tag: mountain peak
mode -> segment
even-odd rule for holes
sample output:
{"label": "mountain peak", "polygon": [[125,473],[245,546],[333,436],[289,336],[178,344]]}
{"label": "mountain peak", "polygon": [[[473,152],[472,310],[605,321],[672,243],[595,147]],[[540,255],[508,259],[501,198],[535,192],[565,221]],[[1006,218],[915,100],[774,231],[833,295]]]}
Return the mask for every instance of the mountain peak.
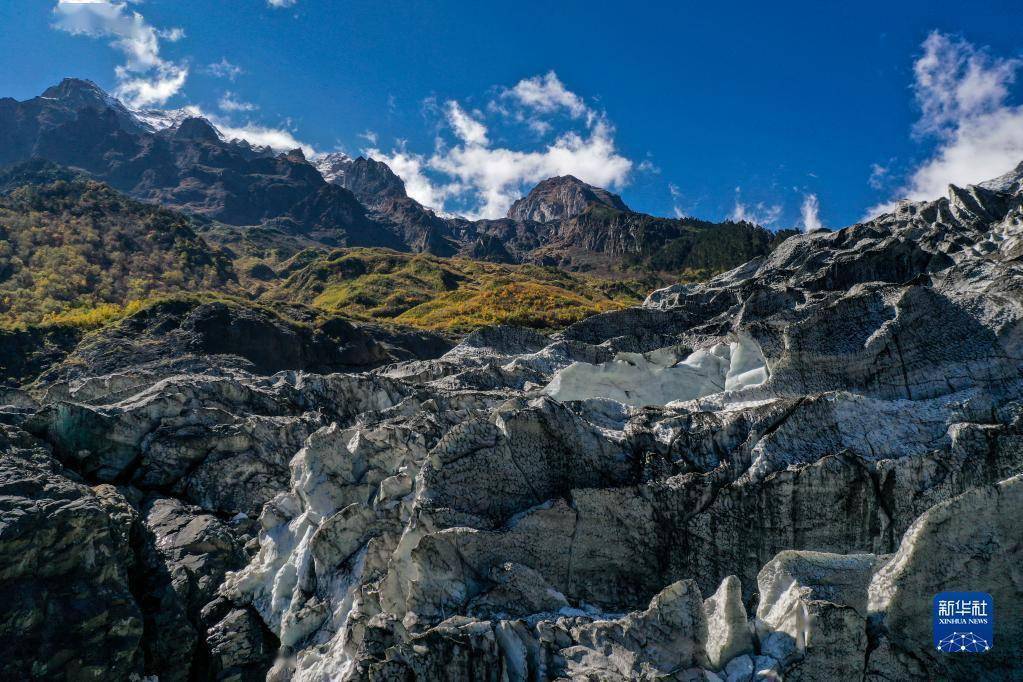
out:
{"label": "mountain peak", "polygon": [[1000,176],[978,184],[979,186],[993,191],[1010,192],[1023,190],[1023,160],[1014,169]]}
{"label": "mountain peak", "polygon": [[79,98],[84,96],[93,97],[99,97],[105,100],[109,98],[109,95],[93,81],[85,79],[73,78],[65,78],[58,84],[50,87],[42,93],[42,97],[50,99],[68,99]]}
{"label": "mountain peak", "polygon": [[112,109],[116,111],[119,117],[131,118],[127,108],[118,100],[109,94],[92,81],[78,78],[65,78],[58,84],[50,87],[42,93],[41,99],[48,100],[54,100],[74,110],[78,110],[89,107],[99,109]]}
{"label": "mountain peak", "polygon": [[220,137],[217,131],[209,121],[204,118],[192,116],[184,119],[178,126],[174,133],[175,139],[187,139],[213,141],[219,141]]}
{"label": "mountain peak", "polygon": [[529,220],[541,223],[573,217],[583,212],[592,205],[603,205],[617,210],[626,211],[630,210],[620,197],[604,189],[590,185],[571,175],[550,177],[536,185],[527,196],[516,201],[509,210],[508,217],[517,220]]}
{"label": "mountain peak", "polygon": [[359,199],[368,205],[373,205],[388,199],[403,198],[407,196],[404,183],[385,163],[361,156],[353,158],[341,152],[333,152],[317,159],[315,165],[326,181],[352,191]]}
{"label": "mountain peak", "polygon": [[65,78],[58,84],[47,88],[36,101],[43,101],[52,108],[54,106],[67,112],[80,112],[86,109],[94,109],[100,111],[113,111],[122,129],[131,133],[137,133],[146,128],[119,100],[108,93],[91,80],[76,78]]}

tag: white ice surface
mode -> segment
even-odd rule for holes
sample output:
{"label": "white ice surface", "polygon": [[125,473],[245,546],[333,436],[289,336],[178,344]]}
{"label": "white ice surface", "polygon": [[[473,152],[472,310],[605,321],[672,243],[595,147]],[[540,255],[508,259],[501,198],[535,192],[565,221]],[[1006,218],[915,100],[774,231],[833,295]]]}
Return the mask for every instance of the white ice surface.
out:
{"label": "white ice surface", "polygon": [[768,377],[766,362],[758,343],[744,334],[730,344],[720,343],[706,349],[699,349],[680,360],[670,347],[646,353],[619,353],[612,361],[596,365],[577,362],[557,372],[543,392],[560,401],[606,398],[634,406],[662,406],[674,401],[690,400],[725,391],[736,391],[764,383]]}

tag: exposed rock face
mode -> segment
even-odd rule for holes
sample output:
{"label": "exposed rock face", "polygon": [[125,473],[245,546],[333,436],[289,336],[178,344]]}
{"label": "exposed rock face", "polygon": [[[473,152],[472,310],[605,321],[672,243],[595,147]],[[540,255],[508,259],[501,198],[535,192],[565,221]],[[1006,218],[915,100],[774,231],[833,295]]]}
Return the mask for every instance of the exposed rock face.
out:
{"label": "exposed rock face", "polygon": [[718,590],[703,603],[708,626],[707,653],[710,666],[720,668],[733,659],[753,652],[753,638],[742,599],[741,584],[735,576],[728,576],[722,582]]}
{"label": "exposed rock face", "polygon": [[352,192],[360,201],[369,206],[375,206],[390,199],[407,198],[404,182],[384,163],[363,157],[352,158],[342,153],[337,152],[324,155],[313,163],[327,181],[336,184]]}
{"label": "exposed rock face", "polygon": [[550,178],[541,182],[525,197],[514,202],[509,211],[508,217],[514,220],[531,221],[543,223],[572,217],[581,213],[591,206],[600,205],[623,211],[629,210],[620,197],[603,189],[589,185],[570,175]]}
{"label": "exposed rock face", "polygon": [[108,514],[103,498],[63,469],[45,449],[21,432],[4,429],[0,434],[0,592],[0,677],[7,679],[125,679],[142,673],[142,615],[128,584],[133,557],[127,538],[133,520],[115,513]]}
{"label": "exposed rock face", "polygon": [[[869,586],[869,608],[880,620],[882,643],[878,659],[868,661],[870,673],[877,676],[888,670],[906,676],[921,668],[932,674],[946,674],[952,677],[974,676],[994,679],[1019,675],[1019,661],[1010,648],[1023,638],[1023,603],[1020,598],[1023,573],[1019,562],[1023,537],[1017,518],[1023,501],[1023,476],[1018,475],[994,485],[976,488],[930,509],[914,522],[894,556],[873,578]],[[996,606],[994,647],[979,658],[948,657],[934,650],[927,621],[930,614],[930,600],[920,597],[951,589],[969,590],[973,584],[992,594]],[[947,561],[941,557],[960,557],[960,561]]]}
{"label": "exposed rock face", "polygon": [[330,244],[402,247],[400,239],[368,219],[364,208],[349,191],[327,182],[300,153],[274,155],[269,149],[257,149],[245,142],[224,140],[208,120],[192,117],[177,119],[171,127],[157,129],[91,83],[68,78],[39,97],[21,102],[6,97],[0,101],[0,166],[36,158],[84,170],[93,177],[135,197],[235,225],[253,225],[269,222],[282,231],[309,235]]}
{"label": "exposed rock face", "polygon": [[696,220],[659,218],[630,211],[618,196],[569,176],[546,179],[512,207],[509,220],[469,220],[441,215],[408,196],[402,180],[380,161],[335,153],[308,160],[300,149],[281,153],[240,140],[229,140],[208,121],[186,111],[131,110],[89,81],[68,79],[30,100],[0,99],[0,166],[41,159],[76,170],[141,200],[160,204],[221,223],[209,236],[230,245],[259,225],[283,251],[295,253],[306,247],[374,246],[446,256],[459,255],[501,262],[525,262],[615,273],[627,268],[673,273],[684,269],[717,272],[769,252],[779,241],[771,232],[748,223],[709,223]]}
{"label": "exposed rock face", "polygon": [[146,501],[142,509],[145,540],[142,551],[141,584],[144,591],[140,601],[145,614],[145,643],[147,669],[157,674],[161,680],[180,680],[186,682],[203,666],[205,656],[197,656],[201,642],[196,625],[203,607],[213,600],[226,571],[244,564],[246,558],[234,533],[214,516],[183,504],[176,499],[154,498]]}
{"label": "exposed rock face", "polygon": [[116,373],[127,365],[161,374],[189,371],[218,372],[232,367],[263,375],[287,369],[320,372],[369,369],[397,361],[438,357],[453,345],[443,336],[425,331],[389,329],[351,322],[343,318],[316,319],[310,310],[298,307],[272,310],[225,301],[204,302],[189,298],[163,300],[91,335],[64,327],[33,327],[26,330],[0,330],[0,367],[9,381],[26,382],[33,379],[48,384]]}
{"label": "exposed rock face", "polygon": [[460,247],[447,220],[438,217],[434,211],[421,205],[407,195],[404,182],[383,162],[361,156],[353,159],[342,153],[331,153],[319,158],[314,164],[327,181],[351,191],[359,200],[370,209],[370,217],[398,236],[410,250],[444,256],[453,255]]}
{"label": "exposed rock face", "polygon": [[[398,679],[674,679],[678,680],[1011,679],[1022,674],[1015,654],[1023,644],[1019,475],[1023,472],[1023,249],[1023,194],[1017,180],[990,187],[951,188],[948,199],[901,206],[897,212],[836,232],[793,236],[771,253],[700,285],[678,285],[653,293],[642,307],[595,316],[552,336],[508,328],[481,330],[437,358],[408,359],[354,374],[322,374],[242,362],[219,369],[199,362],[133,363],[129,352],[118,367],[64,374],[8,394],[4,417],[51,447],[54,456],[97,488],[67,483],[96,504],[115,566],[143,566],[163,581],[132,581],[133,638],[118,640],[118,669],[176,679],[367,680]],[[992,592],[997,607],[995,651],[970,659],[932,652],[929,609],[934,592],[965,589]],[[28,507],[51,493],[37,485],[19,487],[15,503]],[[58,643],[69,659],[91,661],[81,640],[69,636]],[[19,649],[6,658],[11,670],[29,670],[39,662]],[[19,567],[12,579],[30,593],[44,583]],[[82,594],[103,587],[96,573],[79,573]],[[34,465],[16,456],[4,462],[24,478]],[[246,359],[244,336],[222,335]],[[25,622],[45,623],[28,603]]]}

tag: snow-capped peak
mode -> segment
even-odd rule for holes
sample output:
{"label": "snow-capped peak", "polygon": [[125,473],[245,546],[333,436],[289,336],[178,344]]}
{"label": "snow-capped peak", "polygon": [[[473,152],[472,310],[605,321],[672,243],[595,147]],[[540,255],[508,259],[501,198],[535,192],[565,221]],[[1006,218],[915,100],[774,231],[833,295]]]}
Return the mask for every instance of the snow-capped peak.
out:
{"label": "snow-capped peak", "polygon": [[312,163],[321,174],[327,182],[331,182],[343,185],[343,179],[353,158],[343,152],[337,151],[324,154],[315,158]]}
{"label": "snow-capped peak", "polygon": [[203,117],[201,110],[193,106],[187,106],[181,108],[168,110],[150,109],[141,109],[131,110],[131,113],[140,124],[152,132],[178,127],[185,119],[193,117]]}

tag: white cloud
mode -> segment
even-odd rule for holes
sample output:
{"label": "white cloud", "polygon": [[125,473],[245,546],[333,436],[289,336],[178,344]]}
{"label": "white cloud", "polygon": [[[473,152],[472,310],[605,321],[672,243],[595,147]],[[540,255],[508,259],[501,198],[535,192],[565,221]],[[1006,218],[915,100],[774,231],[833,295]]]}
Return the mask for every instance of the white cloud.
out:
{"label": "white cloud", "polygon": [[449,100],[446,104],[446,112],[448,121],[458,138],[468,145],[477,146],[488,146],[487,128],[480,122],[465,112],[457,102]]}
{"label": "white cloud", "polygon": [[685,212],[680,208],[679,203],[682,198],[682,192],[676,184],[672,183],[668,183],[669,192],[672,198],[673,206],[673,212],[676,218],[680,219],[686,217]]}
{"label": "white cloud", "polygon": [[572,117],[577,118],[594,114],[591,110],[578,95],[566,89],[553,70],[544,75],[521,80],[512,89],[504,91],[503,96],[514,100],[526,107],[544,113],[553,113],[561,109],[566,110]]}
{"label": "white cloud", "polygon": [[376,132],[371,130],[367,130],[357,136],[367,141],[371,145],[375,146],[378,142],[378,136]]}
{"label": "white cloud", "polygon": [[218,103],[219,109],[227,113],[254,111],[259,108],[251,103],[238,99],[234,92],[229,91],[225,91]]}
{"label": "white cloud", "polygon": [[[937,198],[945,193],[948,184],[964,185],[978,183],[1008,172],[1023,159],[1023,107],[1008,103],[1010,88],[1023,61],[1015,58],[998,58],[964,40],[934,31],[922,43],[923,53],[914,64],[914,92],[922,113],[913,131],[920,138],[931,137],[938,141],[932,154],[912,172],[894,199],[926,200]],[[874,206],[866,216],[892,210],[897,204],[895,200]]]}
{"label": "white cloud", "polygon": [[802,228],[804,232],[809,232],[823,228],[824,226],[819,216],[819,201],[817,195],[812,193],[805,195],[801,206]]}
{"label": "white cloud", "polygon": [[119,83],[115,93],[132,106],[139,107],[163,104],[182,89],[188,77],[188,66],[167,61],[160,56],[160,38],[173,42],[185,36],[181,29],[158,30],[151,26],[140,13],[129,9],[126,3],[109,0],[59,0],[54,10],[56,28],[74,35],[112,38],[111,46],[125,54],[125,63],[115,69]]}
{"label": "white cloud", "polygon": [[186,34],[184,30],[176,27],[171,29],[158,31],[158,36],[170,42],[177,42],[186,37]]}
{"label": "white cloud", "polygon": [[[186,34],[180,29],[159,30],[150,25],[140,13],[129,8],[128,3],[111,0],[58,0],[54,13],[54,27],[75,35],[112,38],[111,46],[125,54],[125,63],[115,69],[119,83],[114,93],[133,108],[161,105],[183,89],[189,73],[187,66],[165,60],[160,56],[160,40],[173,42],[182,39]],[[258,146],[268,146],[277,151],[301,148],[308,158],[318,154],[312,146],[297,139],[291,130],[250,122],[239,125],[228,118],[206,113],[197,107],[188,106],[182,109],[191,115],[204,117],[212,123],[226,139],[241,139]],[[213,76],[233,80],[244,71],[223,57],[219,62],[208,64],[203,71]],[[225,92],[218,104],[221,111],[234,114],[256,110],[255,105],[240,100],[231,92]],[[281,0],[280,6],[293,5],[293,0]]]}
{"label": "white cloud", "polygon": [[889,174],[889,168],[879,164],[875,163],[871,165],[871,172],[867,182],[871,188],[880,190],[884,185]]}
{"label": "white cloud", "polygon": [[736,187],[736,195],[734,207],[729,219],[736,222],[748,222],[763,226],[771,226],[780,218],[783,206],[776,204],[767,205],[764,201],[753,204],[744,203],[741,199],[741,188]]}
{"label": "white cloud", "polygon": [[362,151],[366,156],[383,162],[404,181],[408,195],[428,207],[442,211],[447,200],[460,192],[462,188],[455,183],[442,184],[433,182],[427,175],[429,161],[424,156],[407,152],[404,141],[399,141],[395,149],[388,154],[372,147]]}
{"label": "white cloud", "polygon": [[277,128],[249,121],[243,124],[234,124],[228,118],[216,115],[205,111],[198,106],[188,105],[179,110],[188,116],[204,118],[210,122],[220,133],[225,140],[244,140],[255,146],[270,146],[274,151],[283,152],[298,148],[302,149],[306,157],[311,159],[320,153],[310,145],[297,139],[292,131],[284,128]]}
{"label": "white cloud", "polygon": [[1021,63],[1019,59],[993,59],[983,50],[978,50],[969,42],[934,31],[923,41],[923,54],[914,64],[915,83],[914,88],[921,110],[921,117],[916,126],[917,131],[924,133],[944,133],[959,126],[962,121],[986,114],[1002,108],[1008,95],[1008,86],[1015,80],[1015,73]]}
{"label": "white cloud", "polygon": [[641,172],[651,173],[656,175],[661,173],[661,169],[648,158],[644,160],[637,166],[637,170]]}
{"label": "white cloud", "polygon": [[222,58],[219,62],[210,63],[202,70],[206,73],[214,77],[227,79],[233,82],[239,76],[245,72],[242,68],[230,62],[226,58]]}
{"label": "white cloud", "polygon": [[147,77],[132,78],[125,72],[118,71],[118,75],[121,80],[114,93],[132,107],[143,107],[162,104],[178,93],[184,87],[188,74],[188,68],[167,65],[157,69],[156,73]]}
{"label": "white cloud", "polygon": [[267,0],[267,4],[272,7],[277,8],[287,8],[295,5],[298,0]]}
{"label": "white cloud", "polygon": [[300,148],[308,159],[314,157],[319,153],[310,145],[302,142],[295,137],[293,132],[287,129],[270,127],[262,124],[250,122],[240,125],[234,125],[219,117],[207,115],[206,117],[219,129],[226,139],[239,139],[244,140],[255,146],[268,146],[279,152]]}
{"label": "white cloud", "polygon": [[[604,115],[585,109],[581,98],[565,89],[555,74],[551,73],[522,81],[512,89],[503,91],[501,97],[512,97],[535,113],[553,113],[562,109],[585,121],[573,129],[563,130],[552,140],[532,149],[494,146],[482,111],[467,112],[457,101],[447,101],[441,113],[457,139],[451,147],[440,138],[431,154],[410,152],[403,144],[389,153],[378,149],[365,150],[367,154],[388,164],[405,182],[410,196],[431,207],[462,213],[470,217],[502,218],[513,201],[521,196],[527,187],[549,177],[571,174],[592,185],[615,188],[626,184],[634,163],[619,153],[614,142],[614,128]],[[495,116],[506,116],[501,106],[487,106],[487,112]],[[436,105],[427,101],[423,111],[432,115]]]}
{"label": "white cloud", "polygon": [[545,136],[553,129],[553,125],[548,122],[538,118],[529,118],[527,122],[528,127],[539,136]]}
{"label": "white cloud", "polygon": [[552,176],[573,175],[590,184],[605,187],[614,187],[624,184],[632,167],[632,162],[616,153],[613,137],[613,128],[602,122],[584,136],[572,131],[564,133],[544,149],[536,151],[522,151],[503,148],[487,148],[473,145],[457,146],[445,152],[436,153],[429,159],[429,167],[456,180],[458,185],[470,188],[476,195],[477,207],[469,213],[473,217],[496,218],[505,216],[512,202],[521,196],[523,184],[533,184]]}

